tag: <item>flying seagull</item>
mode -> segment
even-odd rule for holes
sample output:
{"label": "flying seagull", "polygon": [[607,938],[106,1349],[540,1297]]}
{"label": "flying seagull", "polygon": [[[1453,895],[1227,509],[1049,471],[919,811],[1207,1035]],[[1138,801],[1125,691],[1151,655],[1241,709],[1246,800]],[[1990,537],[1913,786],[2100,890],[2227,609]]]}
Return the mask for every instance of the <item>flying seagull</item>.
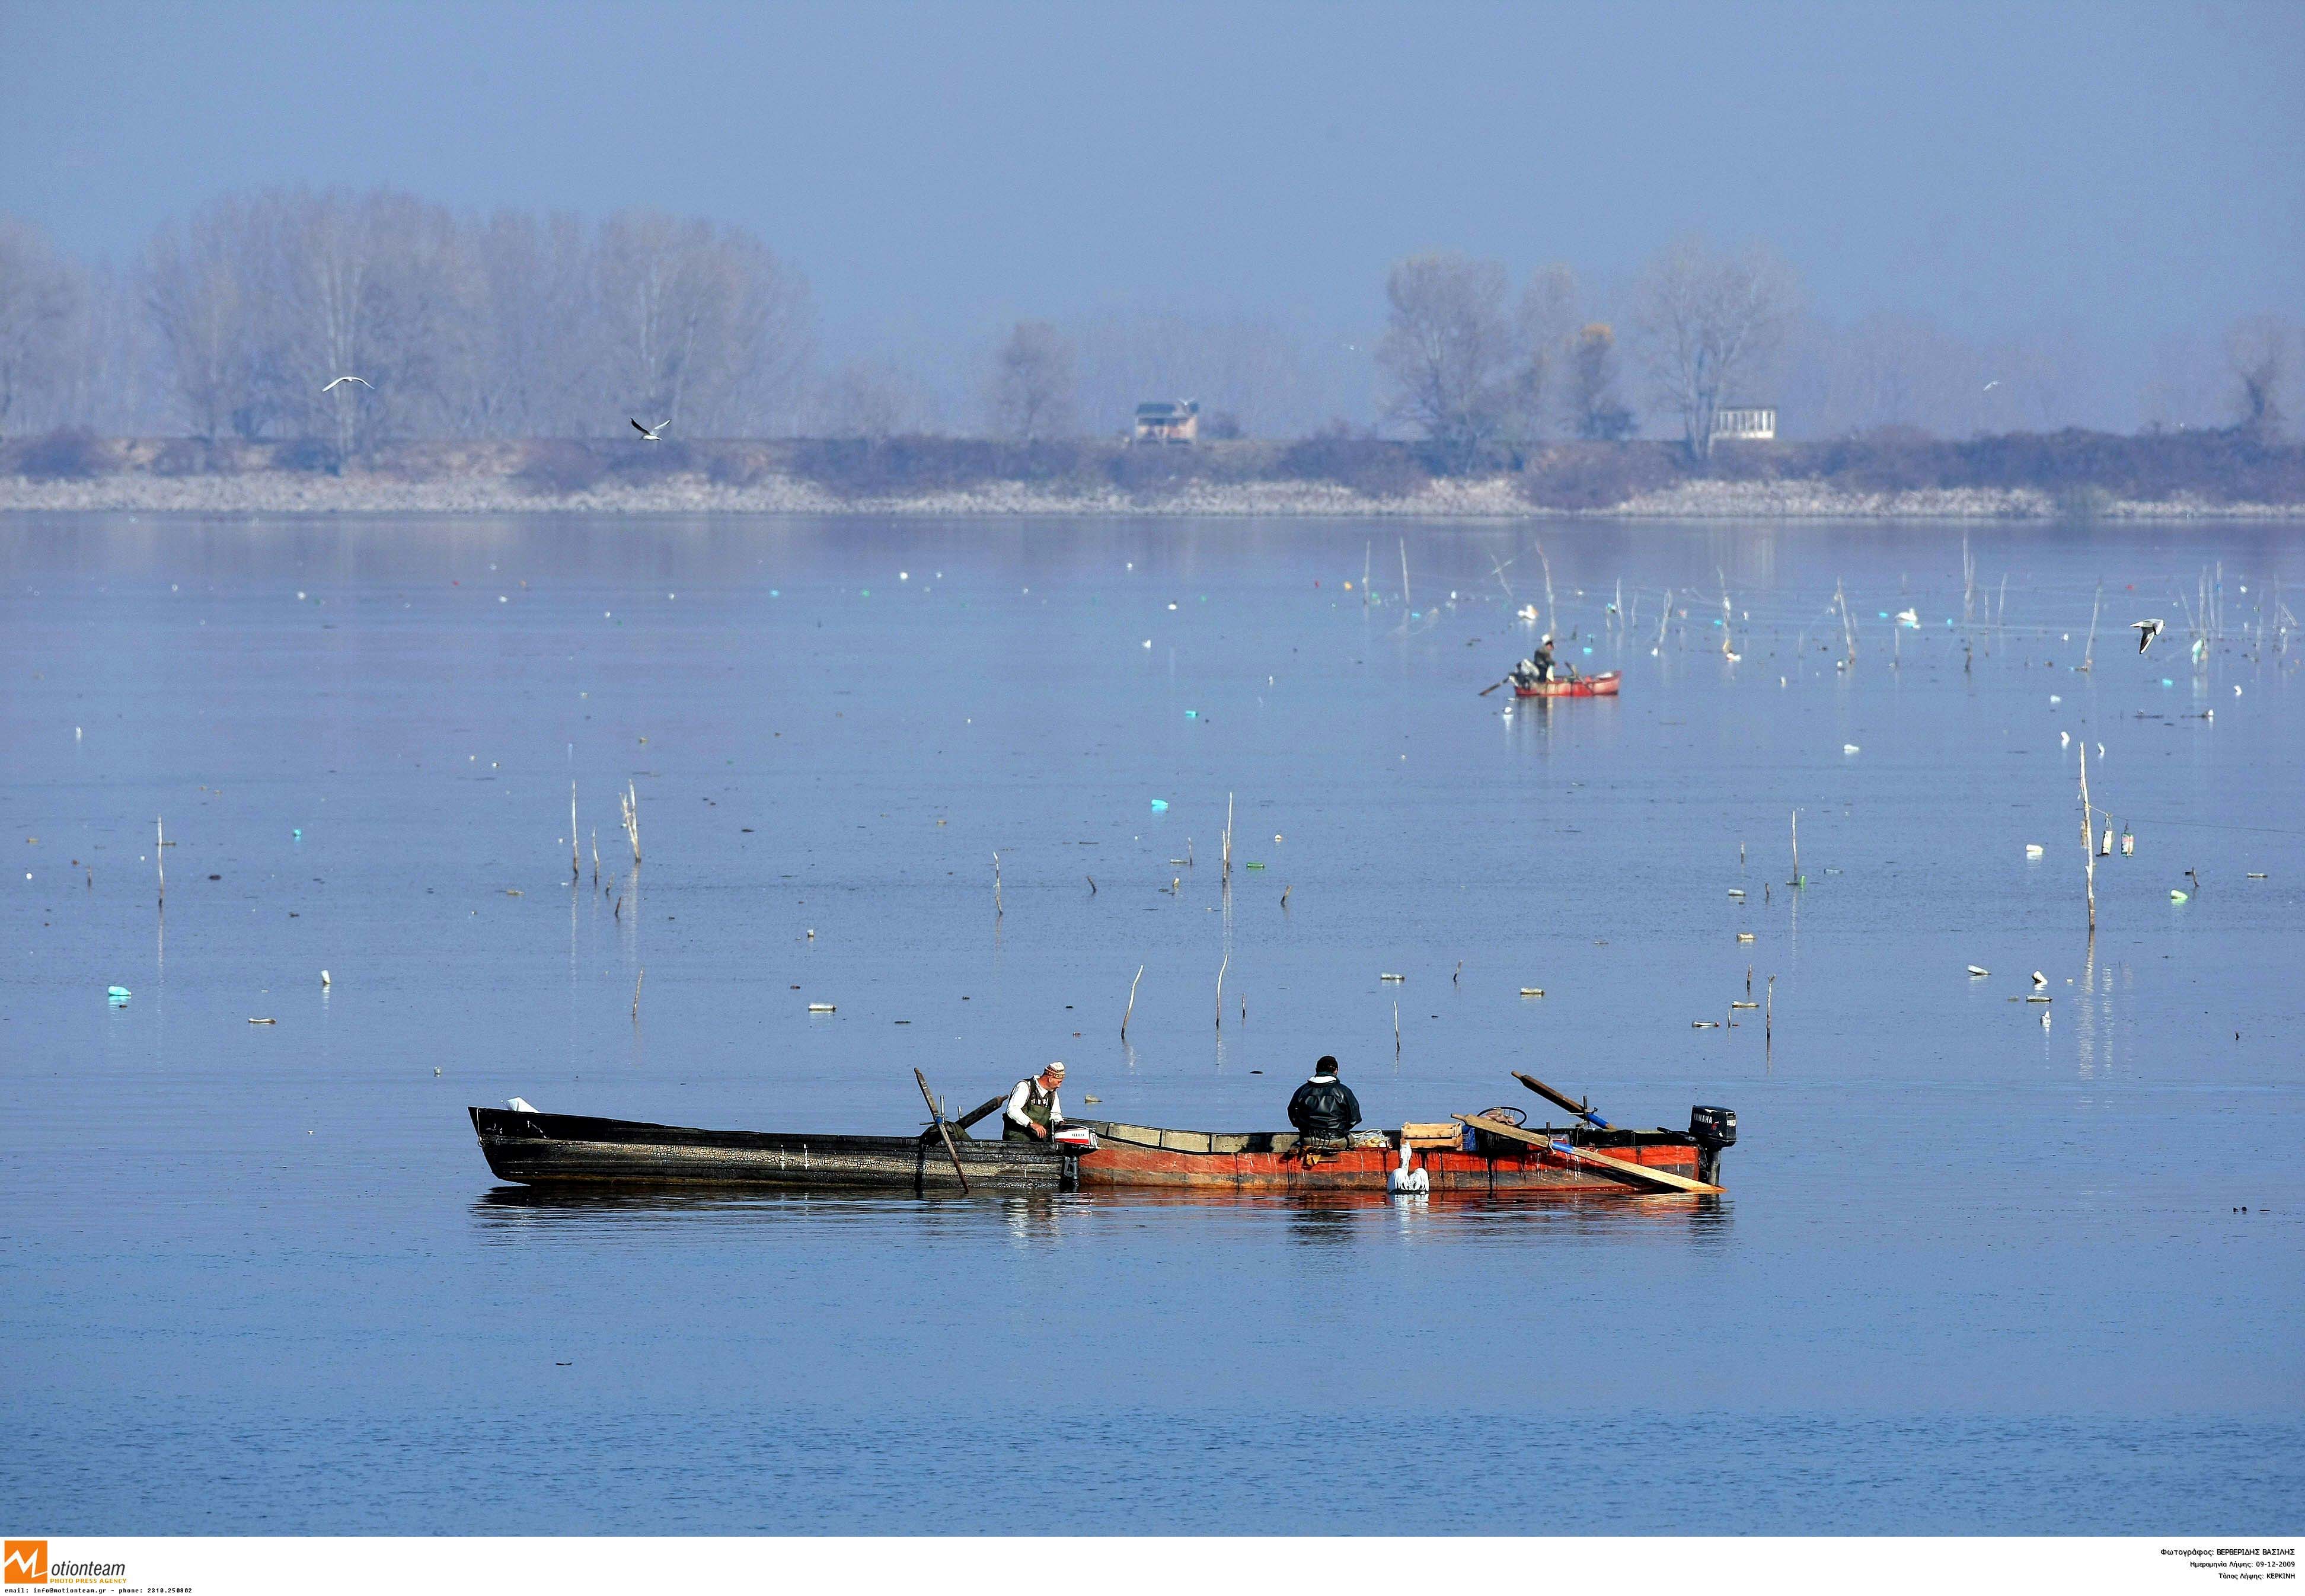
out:
{"label": "flying seagull", "polygon": [[2146,651],[2153,641],[2163,631],[2165,624],[2163,618],[2152,618],[2131,624],[2131,627],[2140,632],[2139,649],[2140,654]]}
{"label": "flying seagull", "polygon": [[1985,384],[1982,391],[1989,392],[2000,385],[2000,379],[1994,379]]}
{"label": "flying seagull", "polygon": [[2045,987],[2048,983],[2046,975],[2040,972],[2037,971],[2032,973],[2032,984],[2037,989]]}
{"label": "flying seagull", "polygon": [[669,426],[669,419],[660,422],[653,429],[644,426],[635,419],[628,418],[631,423],[645,441],[662,441],[661,435],[663,430]]}
{"label": "flying seagull", "polygon": [[364,379],[353,375],[343,375],[334,379],[324,386],[321,391],[324,395],[341,386],[350,383],[355,383],[364,387],[373,389],[373,385]]}

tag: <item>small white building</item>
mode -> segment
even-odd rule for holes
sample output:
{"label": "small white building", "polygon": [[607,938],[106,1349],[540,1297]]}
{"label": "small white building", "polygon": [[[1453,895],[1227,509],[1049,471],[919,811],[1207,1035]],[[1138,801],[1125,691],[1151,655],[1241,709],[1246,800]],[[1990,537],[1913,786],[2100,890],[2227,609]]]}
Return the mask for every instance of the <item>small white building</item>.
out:
{"label": "small white building", "polygon": [[1171,400],[1141,403],[1135,409],[1133,437],[1135,443],[1190,443],[1196,441],[1199,407],[1195,400]]}
{"label": "small white building", "polygon": [[1712,439],[1772,441],[1776,437],[1777,413],[1773,407],[1739,406],[1720,408],[1714,412],[1711,431]]}

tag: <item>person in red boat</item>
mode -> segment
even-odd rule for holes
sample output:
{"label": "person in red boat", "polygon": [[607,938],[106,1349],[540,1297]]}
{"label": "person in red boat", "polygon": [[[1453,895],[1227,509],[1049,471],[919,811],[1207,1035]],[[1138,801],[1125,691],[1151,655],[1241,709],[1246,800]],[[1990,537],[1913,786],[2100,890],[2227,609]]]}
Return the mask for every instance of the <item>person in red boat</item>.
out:
{"label": "person in red boat", "polygon": [[1323,1056],[1317,1063],[1313,1076],[1297,1089],[1289,1104],[1288,1116],[1292,1125],[1305,1137],[1331,1140],[1343,1140],[1361,1121],[1361,1109],[1354,1092],[1338,1078],[1340,1066],[1333,1056]]}

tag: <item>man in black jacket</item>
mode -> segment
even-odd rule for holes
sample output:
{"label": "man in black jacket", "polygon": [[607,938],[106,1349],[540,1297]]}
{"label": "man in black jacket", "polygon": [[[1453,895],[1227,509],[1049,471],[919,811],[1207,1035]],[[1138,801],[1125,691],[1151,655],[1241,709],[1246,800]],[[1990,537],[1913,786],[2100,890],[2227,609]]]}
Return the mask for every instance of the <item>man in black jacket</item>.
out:
{"label": "man in black jacket", "polygon": [[1340,1066],[1337,1058],[1324,1055],[1317,1063],[1314,1075],[1297,1089],[1287,1108],[1289,1121],[1302,1135],[1311,1138],[1343,1139],[1361,1122],[1361,1108],[1354,1093],[1338,1079]]}

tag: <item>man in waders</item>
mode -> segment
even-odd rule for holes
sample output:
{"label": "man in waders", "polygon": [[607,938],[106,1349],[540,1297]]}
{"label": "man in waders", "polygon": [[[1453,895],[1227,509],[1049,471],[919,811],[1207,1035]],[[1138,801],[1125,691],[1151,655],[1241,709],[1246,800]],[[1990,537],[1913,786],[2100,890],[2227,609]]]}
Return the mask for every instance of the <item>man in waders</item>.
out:
{"label": "man in waders", "polygon": [[1003,1136],[1005,1141],[1033,1142],[1049,1140],[1054,1125],[1063,1118],[1058,1094],[1067,1068],[1060,1060],[1048,1065],[1038,1075],[1020,1081],[1011,1092],[1003,1114]]}

